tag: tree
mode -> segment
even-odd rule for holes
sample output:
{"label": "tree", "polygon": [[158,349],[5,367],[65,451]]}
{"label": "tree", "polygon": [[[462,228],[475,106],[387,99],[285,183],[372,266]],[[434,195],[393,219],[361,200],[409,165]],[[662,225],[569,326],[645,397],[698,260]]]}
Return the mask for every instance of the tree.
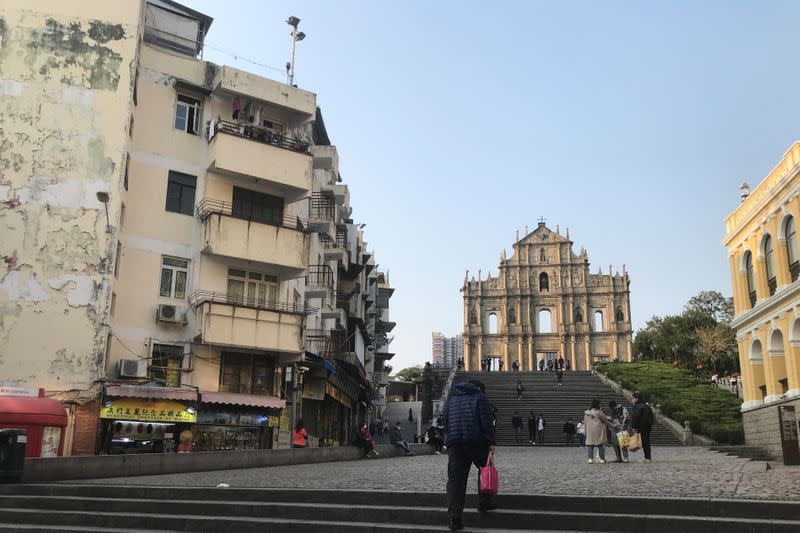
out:
{"label": "tree", "polygon": [[716,291],[702,291],[688,301],[684,308],[685,311],[695,311],[703,313],[714,319],[714,321],[720,324],[729,324],[733,318],[734,310],[732,297],[725,297],[720,293]]}
{"label": "tree", "polygon": [[695,336],[698,346],[698,362],[707,366],[710,365],[712,369],[716,372],[719,366],[726,367],[732,367],[734,357],[737,352],[735,334],[735,330],[724,324],[716,324],[718,325],[698,328],[695,332]]}
{"label": "tree", "polygon": [[397,372],[396,377],[402,380],[407,381],[412,381],[416,379],[421,378],[423,370],[421,365],[405,368]]}

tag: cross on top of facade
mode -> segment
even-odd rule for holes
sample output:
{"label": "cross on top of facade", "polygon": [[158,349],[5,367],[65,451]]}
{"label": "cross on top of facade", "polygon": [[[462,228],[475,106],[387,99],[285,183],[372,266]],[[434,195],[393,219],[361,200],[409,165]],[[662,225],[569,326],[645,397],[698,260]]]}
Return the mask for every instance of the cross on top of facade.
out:
{"label": "cross on top of facade", "polygon": [[539,217],[538,222],[541,224],[546,224],[546,219],[543,217]]}

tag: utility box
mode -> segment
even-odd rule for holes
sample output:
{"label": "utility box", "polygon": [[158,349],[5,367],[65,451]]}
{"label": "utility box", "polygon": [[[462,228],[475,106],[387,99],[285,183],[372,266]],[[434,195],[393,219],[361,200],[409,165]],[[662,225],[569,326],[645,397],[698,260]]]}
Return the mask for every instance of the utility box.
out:
{"label": "utility box", "polygon": [[27,443],[27,432],[22,429],[16,429],[0,428],[0,482],[19,482],[22,478],[24,472],[25,454]]}

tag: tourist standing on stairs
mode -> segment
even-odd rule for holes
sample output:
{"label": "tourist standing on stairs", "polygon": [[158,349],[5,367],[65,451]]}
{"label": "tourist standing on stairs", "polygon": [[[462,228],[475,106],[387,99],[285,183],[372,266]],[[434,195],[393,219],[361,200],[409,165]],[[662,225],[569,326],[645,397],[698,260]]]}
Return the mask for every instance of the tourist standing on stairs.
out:
{"label": "tourist standing on stairs", "polygon": [[654,415],[651,407],[644,401],[639,391],[635,391],[633,395],[635,402],[631,417],[631,427],[639,432],[642,440],[642,447],[644,454],[644,462],[649,462],[652,460],[651,455],[651,446],[650,441],[651,431],[654,424]]}
{"label": "tourist standing on stairs", "polygon": [[571,366],[570,360],[566,358],[564,367],[566,371],[569,371]]}
{"label": "tourist standing on stairs", "polygon": [[545,362],[544,359],[540,359],[538,366],[539,367],[539,371],[544,371]]}
{"label": "tourist standing on stairs", "polygon": [[545,418],[541,412],[537,419],[536,424],[536,430],[537,440],[540,444],[544,444],[544,435],[546,428],[547,423]]}
{"label": "tourist standing on stairs", "polygon": [[616,462],[620,463],[624,462],[628,462],[628,447],[620,447],[617,433],[628,430],[630,421],[627,409],[613,400],[609,404],[610,414],[609,418],[611,422],[613,430],[610,435],[610,440],[616,456]]}
{"label": "tourist standing on stairs", "polygon": [[503,367],[503,360],[501,359],[499,359],[498,364],[498,371],[501,371],[502,373]]}
{"label": "tourist standing on stairs", "polygon": [[560,356],[558,360],[558,368],[559,370],[564,368],[564,360],[563,356]]}
{"label": "tourist standing on stairs", "polygon": [[[449,399],[445,416],[445,442],[448,453],[448,479],[447,483],[448,525],[450,530],[463,530],[462,517],[469,473],[473,464],[479,468],[485,466],[489,455],[495,451],[495,433],[490,414],[490,405],[485,393],[485,387],[480,381],[473,380],[456,384]],[[497,508],[491,495],[480,491],[480,478],[478,475],[478,512],[486,512]]]}
{"label": "tourist standing on stairs", "polygon": [[533,411],[530,411],[530,415],[527,421],[529,434],[529,442],[532,446],[535,444],[536,430],[536,418]]}
{"label": "tourist standing on stairs", "polygon": [[524,392],[524,387],[520,379],[519,381],[518,379],[515,389],[517,396],[517,400],[521,400]]}
{"label": "tourist standing on stairs", "polygon": [[563,369],[559,368],[556,373],[557,382],[557,386],[562,386],[563,384]]}
{"label": "tourist standing on stairs", "polygon": [[512,420],[512,425],[514,430],[515,436],[515,441],[518,446],[521,440],[523,427],[523,423],[518,411],[515,411]]}
{"label": "tourist standing on stairs", "polygon": [[598,463],[605,463],[605,448],[607,437],[606,431],[611,428],[611,423],[601,409],[602,403],[597,399],[592,399],[591,408],[584,412],[584,424],[586,443],[588,450],[588,463],[594,463],[595,448],[599,456],[597,460]]}
{"label": "tourist standing on stairs", "polygon": [[519,369],[519,364],[516,360],[512,362],[512,372],[516,373]]}

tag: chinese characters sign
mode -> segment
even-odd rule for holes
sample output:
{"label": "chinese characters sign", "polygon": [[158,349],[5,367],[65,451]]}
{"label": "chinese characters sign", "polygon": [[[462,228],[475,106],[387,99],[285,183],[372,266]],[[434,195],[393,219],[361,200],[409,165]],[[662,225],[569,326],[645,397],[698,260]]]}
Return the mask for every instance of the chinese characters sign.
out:
{"label": "chinese characters sign", "polygon": [[136,398],[123,398],[112,401],[110,406],[101,408],[100,418],[158,422],[171,422],[196,423],[196,414],[187,413],[185,405],[177,401]]}

